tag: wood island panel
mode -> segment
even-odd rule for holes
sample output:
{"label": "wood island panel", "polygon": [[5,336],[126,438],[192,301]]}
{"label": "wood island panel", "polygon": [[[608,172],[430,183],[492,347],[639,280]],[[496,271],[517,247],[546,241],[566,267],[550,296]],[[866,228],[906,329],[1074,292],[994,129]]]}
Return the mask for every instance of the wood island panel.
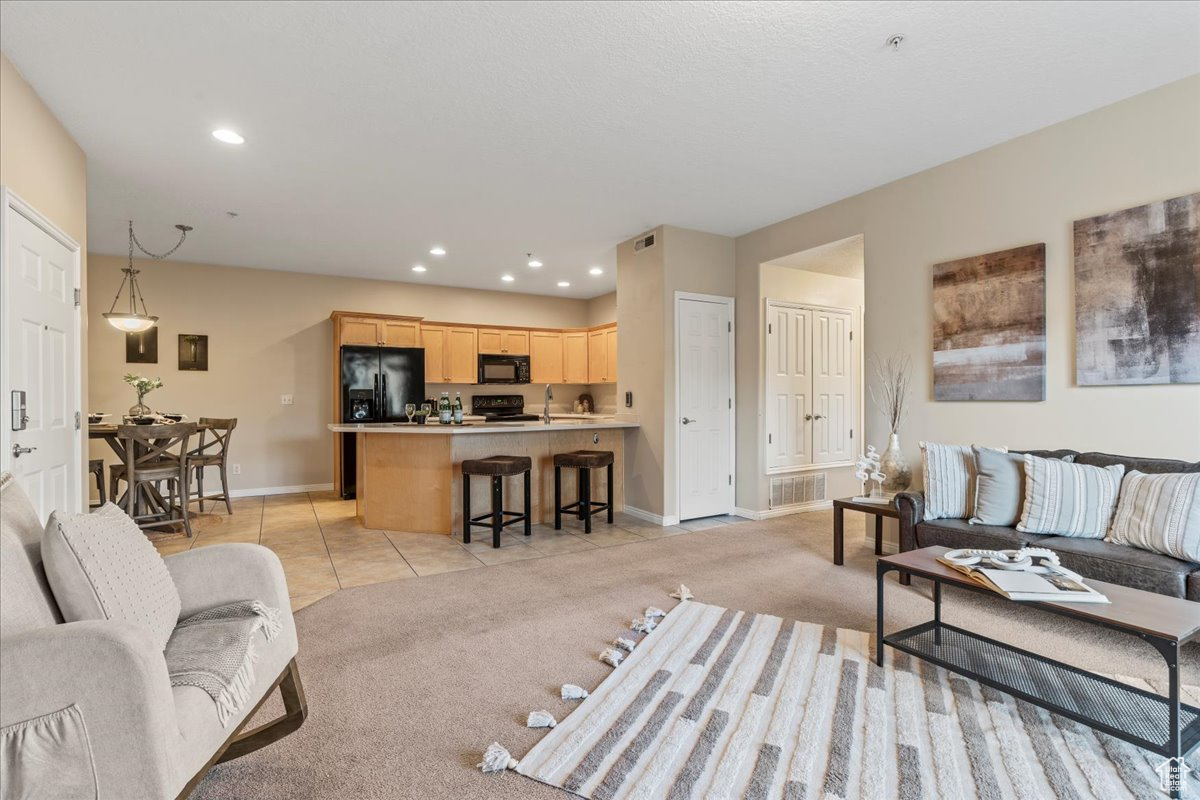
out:
{"label": "wood island panel", "polygon": [[427,533],[447,533],[450,529],[451,496],[456,486],[450,464],[451,451],[450,436],[439,435],[419,436],[401,436],[382,434],[358,434],[359,445],[357,510],[364,523],[368,528]]}

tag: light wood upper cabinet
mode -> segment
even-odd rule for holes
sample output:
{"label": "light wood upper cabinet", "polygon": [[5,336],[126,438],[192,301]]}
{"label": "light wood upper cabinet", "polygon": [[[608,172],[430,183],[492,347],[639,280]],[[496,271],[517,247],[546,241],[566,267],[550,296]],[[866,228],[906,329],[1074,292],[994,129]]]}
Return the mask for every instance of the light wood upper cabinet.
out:
{"label": "light wood upper cabinet", "polygon": [[441,327],[427,326],[421,326],[421,345],[425,351],[425,383],[445,382],[445,359],[447,330]]}
{"label": "light wood upper cabinet", "polygon": [[477,332],[475,328],[455,326],[440,326],[422,325],[422,345],[425,349],[426,373],[426,382],[468,384],[474,384],[477,380]]}
{"label": "light wood upper cabinet", "polygon": [[417,320],[398,320],[384,319],[382,325],[382,339],[384,346],[393,347],[418,347],[420,340],[420,326]]}
{"label": "light wood upper cabinet", "polygon": [[559,331],[534,331],[529,334],[530,338],[530,382],[534,384],[557,383],[564,383],[564,335]]}
{"label": "light wood upper cabinet", "polygon": [[594,330],[588,332],[588,383],[600,383],[605,382],[607,371],[607,355],[606,336],[604,330]]}
{"label": "light wood upper cabinet", "polygon": [[563,370],[563,384],[585,384],[589,383],[588,364],[588,331],[569,331],[562,334]]}
{"label": "light wood upper cabinet", "polygon": [[531,347],[530,332],[525,330],[515,330],[479,328],[477,345],[478,353],[489,354],[502,354],[525,355],[531,354]]}
{"label": "light wood upper cabinet", "polygon": [[380,323],[379,319],[360,317],[347,317],[339,318],[340,331],[339,340],[341,345],[365,345],[374,346],[379,345],[382,340],[380,329]]}
{"label": "light wood upper cabinet", "polygon": [[588,383],[615,383],[617,379],[617,329],[612,327],[588,331]]}
{"label": "light wood upper cabinet", "polygon": [[452,327],[448,329],[445,351],[446,382],[462,384],[475,384],[477,380],[477,332],[476,328]]}

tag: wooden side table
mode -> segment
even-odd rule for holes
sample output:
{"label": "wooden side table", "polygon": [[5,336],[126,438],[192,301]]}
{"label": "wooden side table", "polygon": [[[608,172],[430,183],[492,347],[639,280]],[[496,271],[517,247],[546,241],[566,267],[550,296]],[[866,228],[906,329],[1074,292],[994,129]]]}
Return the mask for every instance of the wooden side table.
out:
{"label": "wooden side table", "polygon": [[844,524],[844,513],[847,509],[867,514],[875,515],[875,555],[882,555],[882,540],[883,518],[886,517],[898,519],[899,515],[894,500],[886,504],[881,504],[857,502],[851,498],[833,500],[834,520],[833,563],[839,566],[843,564]]}

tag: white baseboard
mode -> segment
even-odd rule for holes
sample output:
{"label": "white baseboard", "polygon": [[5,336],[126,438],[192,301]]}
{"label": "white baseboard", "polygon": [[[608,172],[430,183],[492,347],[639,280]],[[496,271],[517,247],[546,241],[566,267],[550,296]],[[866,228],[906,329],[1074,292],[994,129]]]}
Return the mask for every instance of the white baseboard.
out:
{"label": "white baseboard", "polygon": [[679,524],[680,520],[677,515],[667,516],[663,516],[634,507],[626,505],[623,511],[633,517],[665,527],[672,526]]}
{"label": "white baseboard", "polygon": [[230,491],[230,496],[236,498],[270,495],[296,494],[309,492],[330,491],[334,488],[332,483],[286,486],[245,489],[235,489]]}
{"label": "white baseboard", "polygon": [[832,501],[821,501],[815,503],[761,511],[753,511],[748,509],[736,508],[734,514],[754,520],[762,520],[797,514],[832,509]]}

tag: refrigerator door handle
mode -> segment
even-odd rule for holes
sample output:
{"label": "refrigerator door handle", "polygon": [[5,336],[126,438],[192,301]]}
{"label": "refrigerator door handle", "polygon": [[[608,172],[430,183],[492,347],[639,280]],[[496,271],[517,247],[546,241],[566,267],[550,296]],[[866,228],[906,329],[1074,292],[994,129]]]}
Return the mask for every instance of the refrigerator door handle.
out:
{"label": "refrigerator door handle", "polygon": [[380,404],[380,376],[378,372],[373,375],[373,396],[375,408],[374,411],[374,419],[371,421],[379,421],[381,405]]}
{"label": "refrigerator door handle", "polygon": [[381,421],[387,418],[388,414],[387,409],[387,374],[384,372],[380,374],[381,384],[380,400],[377,414],[377,418]]}

